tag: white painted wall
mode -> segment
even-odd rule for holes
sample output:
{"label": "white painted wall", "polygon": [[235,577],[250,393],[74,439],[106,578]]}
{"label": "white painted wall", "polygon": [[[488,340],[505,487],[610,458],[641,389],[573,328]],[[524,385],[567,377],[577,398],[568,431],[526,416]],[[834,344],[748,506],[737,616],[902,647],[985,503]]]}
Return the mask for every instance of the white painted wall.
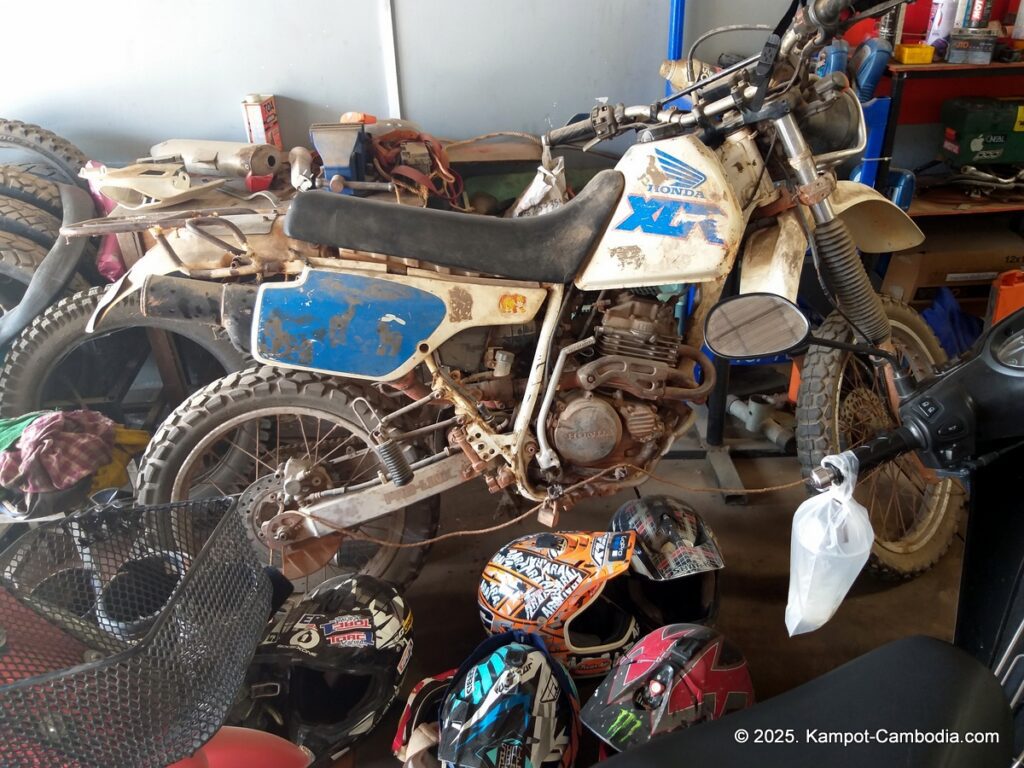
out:
{"label": "white painted wall", "polygon": [[[117,163],[145,154],[152,143],[169,138],[245,139],[239,103],[248,92],[276,93],[286,145],[303,143],[310,122],[334,120],[347,109],[386,114],[387,104],[378,17],[381,0],[219,0],[135,1],[21,0],[4,5],[6,71],[0,85],[0,115],[41,124],[73,140],[90,155]],[[591,107],[596,97],[641,104],[663,93],[657,71],[666,49],[667,0],[393,0],[403,113],[437,135],[458,138],[501,129],[541,131]],[[689,0],[687,38],[714,25],[753,21],[776,22],[787,0]],[[711,59],[724,49],[753,51],[764,35],[743,35],[712,41],[702,52]]]}

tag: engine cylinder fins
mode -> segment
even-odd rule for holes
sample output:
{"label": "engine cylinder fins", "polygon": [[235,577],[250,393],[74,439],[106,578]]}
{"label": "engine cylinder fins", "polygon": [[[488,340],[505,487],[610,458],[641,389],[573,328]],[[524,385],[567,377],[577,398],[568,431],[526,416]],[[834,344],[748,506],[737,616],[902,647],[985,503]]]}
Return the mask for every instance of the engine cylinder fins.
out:
{"label": "engine cylinder fins", "polygon": [[680,338],[658,335],[642,335],[634,332],[601,326],[596,330],[598,351],[602,356],[619,355],[660,362],[673,366],[677,363]]}
{"label": "engine cylinder fins", "polygon": [[876,345],[887,342],[891,334],[891,327],[880,298],[871,283],[846,224],[839,218],[817,226],[814,237],[826,282],[833,292],[841,309],[856,325],[858,330],[867,335],[869,343]]}
{"label": "engine cylinder fins", "polygon": [[383,466],[388,477],[396,487],[406,486],[414,479],[414,472],[400,445],[390,438],[374,446],[374,450]]}

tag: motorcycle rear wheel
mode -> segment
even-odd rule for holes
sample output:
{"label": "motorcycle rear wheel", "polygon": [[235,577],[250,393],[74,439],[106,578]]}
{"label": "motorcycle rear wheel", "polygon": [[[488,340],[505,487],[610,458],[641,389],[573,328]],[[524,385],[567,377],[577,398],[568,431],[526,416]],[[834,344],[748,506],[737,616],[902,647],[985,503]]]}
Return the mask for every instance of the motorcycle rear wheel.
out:
{"label": "motorcycle rear wheel", "polygon": [[[867,568],[873,575],[890,580],[910,579],[932,568],[946,552],[957,530],[964,504],[963,489],[955,479],[924,478],[914,457],[906,455],[861,476],[855,498],[868,509],[876,536]],[[797,407],[797,453],[805,477],[827,455],[844,451],[899,423],[887,397],[885,382],[864,358],[849,352],[812,345],[805,356]],[[893,345],[919,379],[931,371],[931,366],[943,363],[947,358],[932,330],[918,313],[904,303],[882,296],[883,305],[891,323]],[[821,337],[850,342],[855,338],[843,317],[833,313],[815,334]]]}
{"label": "motorcycle rear wheel", "polygon": [[[156,504],[218,493],[241,493],[280,469],[288,458],[306,458],[319,468],[332,458],[330,470],[348,474],[328,479],[336,484],[356,483],[373,477],[379,464],[351,404],[355,396],[374,397],[374,390],[332,377],[262,366],[248,369],[213,382],[180,405],[161,426],[152,439],[140,466],[139,497],[144,504]],[[332,562],[321,571],[293,581],[299,589],[310,589],[322,580],[345,573],[367,573],[402,587],[416,577],[426,558],[428,547],[393,548],[351,539],[343,542]],[[408,543],[434,537],[439,525],[440,496],[434,496],[359,527],[364,533],[386,541]],[[269,549],[260,541],[259,526],[263,519],[249,519],[253,547],[269,560]],[[321,451],[336,451],[343,447],[347,452],[320,456]],[[340,445],[317,448],[328,439]]]}

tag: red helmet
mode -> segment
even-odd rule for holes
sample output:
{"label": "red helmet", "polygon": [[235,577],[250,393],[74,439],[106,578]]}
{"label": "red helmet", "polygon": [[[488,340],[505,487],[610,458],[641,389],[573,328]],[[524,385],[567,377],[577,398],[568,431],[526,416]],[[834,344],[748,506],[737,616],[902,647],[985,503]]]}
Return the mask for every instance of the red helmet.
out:
{"label": "red helmet", "polygon": [[582,722],[607,745],[621,751],[646,742],[654,736],[720,717],[731,712],[749,707],[755,699],[746,659],[718,632],[702,625],[675,624],[660,628],[640,639],[627,654],[620,658],[581,711]]}

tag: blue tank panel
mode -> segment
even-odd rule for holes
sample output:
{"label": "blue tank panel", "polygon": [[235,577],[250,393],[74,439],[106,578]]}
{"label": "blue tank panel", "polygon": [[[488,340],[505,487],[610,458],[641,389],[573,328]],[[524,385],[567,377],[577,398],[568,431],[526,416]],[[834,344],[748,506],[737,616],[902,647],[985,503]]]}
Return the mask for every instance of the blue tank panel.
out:
{"label": "blue tank panel", "polygon": [[394,370],[416,353],[417,345],[431,335],[446,317],[446,305],[440,298],[426,291],[393,281],[327,270],[310,270],[301,282],[263,286],[258,303],[254,337],[254,352],[263,361],[324,372],[372,377],[383,376]]}

